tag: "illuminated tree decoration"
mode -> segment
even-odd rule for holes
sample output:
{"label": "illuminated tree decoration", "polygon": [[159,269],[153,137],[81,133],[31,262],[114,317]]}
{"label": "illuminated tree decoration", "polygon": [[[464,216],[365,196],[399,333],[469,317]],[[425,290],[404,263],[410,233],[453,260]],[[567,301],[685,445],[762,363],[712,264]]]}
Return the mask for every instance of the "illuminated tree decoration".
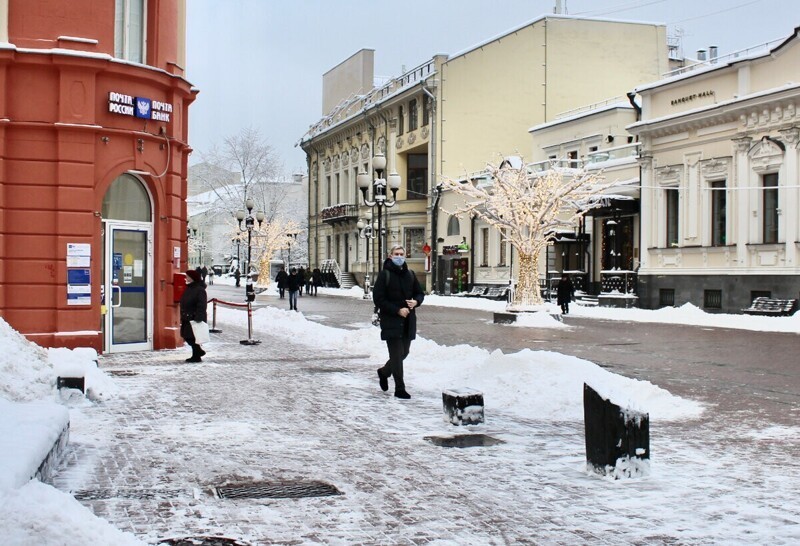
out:
{"label": "illuminated tree decoration", "polygon": [[524,164],[515,168],[505,161],[500,167],[490,164],[481,176],[488,176],[487,182],[476,184],[476,180],[459,181],[445,178],[442,186],[464,196],[465,203],[450,214],[478,217],[505,235],[502,242],[510,242],[518,254],[519,275],[513,299],[508,306],[508,310],[519,311],[528,310],[543,304],[538,281],[539,259],[542,250],[553,242],[560,229],[573,229],[578,220],[591,209],[607,204],[610,195],[602,194],[617,183],[606,183],[602,177],[584,170],[552,167],[542,173],[531,173]]}
{"label": "illuminated tree decoration", "polygon": [[[259,270],[257,285],[261,287],[268,287],[271,279],[270,270],[270,261],[277,251],[287,248],[291,240],[289,235],[298,233],[303,229],[298,223],[292,220],[286,220],[279,218],[274,218],[254,227],[252,235],[252,248],[253,264],[258,264]],[[232,239],[240,239],[242,235],[234,223],[230,222]],[[246,244],[247,238],[245,233],[242,241]]]}

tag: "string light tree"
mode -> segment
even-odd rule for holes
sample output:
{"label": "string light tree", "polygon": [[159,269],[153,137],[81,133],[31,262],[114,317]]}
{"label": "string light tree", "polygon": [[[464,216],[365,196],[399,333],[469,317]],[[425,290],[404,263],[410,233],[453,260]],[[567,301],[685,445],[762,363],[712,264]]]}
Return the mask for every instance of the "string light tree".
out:
{"label": "string light tree", "polygon": [[530,173],[524,164],[515,168],[506,162],[499,166],[488,164],[486,171],[491,182],[479,187],[470,182],[465,183],[446,178],[442,181],[445,187],[465,197],[465,203],[450,214],[477,217],[504,234],[503,242],[510,242],[518,255],[518,280],[512,300],[506,306],[511,315],[503,318],[513,321],[516,313],[546,310],[539,286],[539,260],[542,250],[551,245],[560,229],[570,228],[590,210],[604,204],[603,193],[617,182],[607,183],[596,174],[579,169],[553,167],[542,173]]}
{"label": "string light tree", "polygon": [[287,248],[287,244],[290,238],[294,239],[304,231],[301,225],[292,220],[285,220],[281,218],[270,218],[259,228],[257,236],[257,246],[261,254],[261,260],[259,266],[259,273],[257,287],[268,289],[271,281],[271,261],[277,252]]}
{"label": "string light tree", "polygon": [[[373,181],[369,173],[363,172],[357,175],[357,184],[362,193],[362,195],[365,205],[374,209],[377,208],[378,216],[378,256],[382,263],[384,257],[383,252],[383,240],[386,234],[382,222],[383,207],[392,208],[396,203],[396,196],[401,184],[401,176],[394,171],[387,176],[388,180],[383,178],[383,174],[387,163],[385,155],[381,153],[376,153],[372,159],[372,167],[376,174],[376,176]],[[367,197],[367,194],[371,182],[373,189],[373,198],[371,202]],[[392,193],[392,197],[391,201],[387,199],[387,186]]]}

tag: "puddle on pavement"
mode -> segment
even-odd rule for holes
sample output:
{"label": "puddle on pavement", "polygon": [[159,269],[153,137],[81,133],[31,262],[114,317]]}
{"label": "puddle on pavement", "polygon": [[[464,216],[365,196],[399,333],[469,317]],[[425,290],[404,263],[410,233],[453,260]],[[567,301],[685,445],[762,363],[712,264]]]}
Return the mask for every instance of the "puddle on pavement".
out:
{"label": "puddle on pavement", "polygon": [[486,447],[507,443],[502,440],[483,434],[461,434],[452,436],[427,436],[423,439],[441,447],[454,447],[458,448],[477,447]]}

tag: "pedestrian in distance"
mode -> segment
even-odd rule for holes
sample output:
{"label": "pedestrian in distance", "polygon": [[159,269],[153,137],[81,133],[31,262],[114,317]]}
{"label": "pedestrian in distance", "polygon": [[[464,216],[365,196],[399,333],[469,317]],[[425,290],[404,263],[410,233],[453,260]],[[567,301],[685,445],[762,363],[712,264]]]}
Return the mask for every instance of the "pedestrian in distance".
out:
{"label": "pedestrian in distance", "polygon": [[275,278],[279,292],[280,299],[284,299],[287,279],[288,279],[288,276],[283,265],[280,269]]}
{"label": "pedestrian in distance", "polygon": [[323,279],[321,270],[317,267],[318,268],[314,268],[312,275],[313,295],[317,296],[318,287],[322,285]]}
{"label": "pedestrian in distance", "polygon": [[313,281],[313,273],[310,267],[305,271],[305,280],[304,278],[306,296],[311,294],[311,289]]}
{"label": "pedestrian in distance", "polygon": [[303,287],[305,283],[305,277],[306,271],[305,269],[302,265],[297,271],[299,285],[298,296],[302,297],[303,291]]}
{"label": "pedestrian in distance", "polygon": [[237,266],[234,272],[235,284],[236,287],[240,287],[241,273],[240,269]]}
{"label": "pedestrian in distance", "polygon": [[292,267],[289,274],[286,282],[289,293],[290,310],[298,311],[297,304],[298,294],[302,285],[301,278],[296,268]]}
{"label": "pedestrian in distance", "polygon": [[209,286],[214,284],[215,271],[212,267],[208,272],[208,284]]}
{"label": "pedestrian in distance", "polygon": [[200,270],[201,275],[201,279],[205,284],[208,274],[208,268],[204,264]]}
{"label": "pedestrian in distance", "polygon": [[574,286],[568,274],[567,273],[563,273],[561,278],[558,283],[557,288],[557,302],[560,306],[563,314],[569,314],[569,305],[574,295]]}
{"label": "pedestrian in distance", "polygon": [[394,379],[395,389],[394,396],[403,399],[411,398],[405,387],[403,364],[409,353],[411,341],[416,338],[416,318],[415,309],[423,303],[424,294],[414,272],[410,270],[405,262],[405,247],[395,244],[390,250],[388,258],[386,259],[373,287],[373,301],[380,314],[381,339],[386,341],[389,357],[385,365],[377,370],[380,388],[384,391],[388,391],[388,379],[390,375]]}
{"label": "pedestrian in distance", "polygon": [[180,300],[180,318],[181,322],[180,331],[181,336],[192,349],[192,355],[184,361],[192,363],[201,362],[201,357],[207,354],[196,341],[191,322],[207,322],[207,299],[206,286],[200,273],[196,270],[189,270],[185,272],[187,286]]}

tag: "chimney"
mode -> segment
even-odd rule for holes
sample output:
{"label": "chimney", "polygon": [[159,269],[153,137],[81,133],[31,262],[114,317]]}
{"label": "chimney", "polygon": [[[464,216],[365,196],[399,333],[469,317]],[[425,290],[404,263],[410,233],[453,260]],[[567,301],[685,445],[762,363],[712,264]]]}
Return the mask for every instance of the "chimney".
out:
{"label": "chimney", "polygon": [[706,61],[706,51],[705,49],[701,49],[697,51],[697,57],[698,61]]}
{"label": "chimney", "polygon": [[719,47],[711,45],[713,46],[709,46],[709,60],[712,62],[716,62],[718,55],[718,48]]}

